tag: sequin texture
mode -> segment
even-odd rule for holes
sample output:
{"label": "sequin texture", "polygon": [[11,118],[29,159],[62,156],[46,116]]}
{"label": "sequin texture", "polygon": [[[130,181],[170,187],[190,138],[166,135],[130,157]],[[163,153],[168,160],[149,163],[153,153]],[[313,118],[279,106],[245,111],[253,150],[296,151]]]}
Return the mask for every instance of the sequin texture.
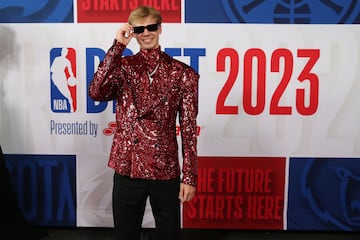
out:
{"label": "sequin texture", "polygon": [[[182,172],[182,182],[195,186],[197,182],[197,141],[196,120],[198,112],[198,89],[199,75],[189,66],[169,56],[159,48],[154,49],[150,51],[141,49],[137,54],[130,56],[121,56],[126,46],[114,40],[113,44],[107,52],[103,60],[100,64],[89,87],[89,96],[95,101],[108,101],[116,99],[116,116],[117,128],[113,140],[108,165],[121,175],[125,175],[135,178],[162,180],[177,178]],[[176,133],[176,120],[179,116],[180,132],[182,145],[181,152],[183,157],[182,169],[180,169],[179,157],[178,153],[179,149]],[[149,77],[149,73],[153,73],[151,83]]]}

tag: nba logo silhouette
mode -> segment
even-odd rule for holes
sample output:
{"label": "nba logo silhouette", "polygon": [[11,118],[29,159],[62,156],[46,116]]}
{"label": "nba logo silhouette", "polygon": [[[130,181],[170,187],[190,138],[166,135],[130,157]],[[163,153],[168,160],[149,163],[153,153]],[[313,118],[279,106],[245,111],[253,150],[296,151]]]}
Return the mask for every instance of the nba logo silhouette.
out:
{"label": "nba logo silhouette", "polygon": [[50,84],[51,94],[50,98],[51,111],[58,113],[68,113],[75,112],[77,108],[77,84],[78,84],[76,76],[76,53],[75,49],[71,48],[53,48],[50,52]]}

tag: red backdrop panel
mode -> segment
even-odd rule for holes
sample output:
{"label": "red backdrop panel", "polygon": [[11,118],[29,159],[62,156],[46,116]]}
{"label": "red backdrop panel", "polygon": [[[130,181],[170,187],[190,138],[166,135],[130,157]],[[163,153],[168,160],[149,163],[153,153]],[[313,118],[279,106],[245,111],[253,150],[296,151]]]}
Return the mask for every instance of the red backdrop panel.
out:
{"label": "red backdrop panel", "polygon": [[181,0],[158,0],[154,1],[146,0],[121,1],[117,0],[100,1],[92,0],[77,0],[77,18],[79,23],[110,22],[127,22],[128,14],[134,9],[139,6],[145,5],[154,7],[161,12],[163,18],[163,22],[172,23],[181,23]]}
{"label": "red backdrop panel", "polygon": [[266,157],[199,157],[199,164],[197,193],[193,201],[183,204],[183,228],[190,228],[236,229],[272,229],[283,230],[284,195],[285,173],[286,159],[282,157],[280,158]]}

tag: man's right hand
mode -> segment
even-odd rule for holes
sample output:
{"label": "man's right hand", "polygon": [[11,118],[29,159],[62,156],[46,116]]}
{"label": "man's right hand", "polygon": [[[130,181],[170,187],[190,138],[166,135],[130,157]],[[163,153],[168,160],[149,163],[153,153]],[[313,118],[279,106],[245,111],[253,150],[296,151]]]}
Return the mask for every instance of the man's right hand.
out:
{"label": "man's right hand", "polygon": [[127,46],[133,37],[134,37],[133,28],[129,23],[122,25],[120,29],[117,31],[116,38],[117,41],[120,42],[126,46]]}

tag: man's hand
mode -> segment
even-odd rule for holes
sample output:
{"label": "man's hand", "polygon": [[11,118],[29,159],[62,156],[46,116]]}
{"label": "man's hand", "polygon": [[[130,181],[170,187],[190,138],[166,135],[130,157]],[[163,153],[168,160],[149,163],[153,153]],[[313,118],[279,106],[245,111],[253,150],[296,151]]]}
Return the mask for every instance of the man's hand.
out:
{"label": "man's hand", "polygon": [[125,24],[121,26],[121,28],[117,31],[116,35],[116,39],[117,41],[123,43],[126,47],[130,41],[133,37],[134,35],[133,31],[133,27],[129,24]]}
{"label": "man's hand", "polygon": [[189,184],[180,183],[180,187],[179,198],[181,202],[182,203],[190,201],[195,196],[196,188],[195,186],[187,185]]}

